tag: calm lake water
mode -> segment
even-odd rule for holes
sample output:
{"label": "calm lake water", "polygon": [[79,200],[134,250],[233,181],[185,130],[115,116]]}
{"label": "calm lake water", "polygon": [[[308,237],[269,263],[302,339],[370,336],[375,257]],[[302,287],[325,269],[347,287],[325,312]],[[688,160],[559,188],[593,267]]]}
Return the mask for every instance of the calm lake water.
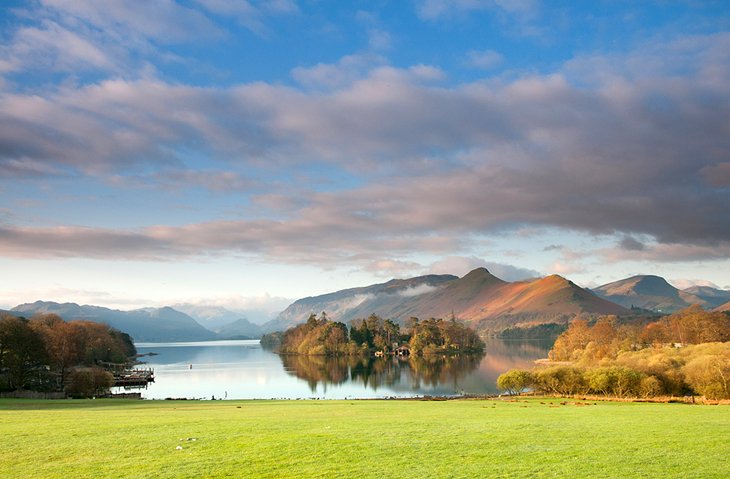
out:
{"label": "calm lake water", "polygon": [[551,344],[543,341],[506,341],[492,340],[487,343],[486,354],[482,357],[424,359],[420,358],[401,360],[394,358],[335,358],[296,356],[281,356],[261,348],[259,342],[242,340],[184,343],[137,343],[139,354],[156,353],[142,358],[146,367],[154,368],[156,381],[141,391],[143,397],[149,399],[179,398],[230,399],[313,398],[334,399],[357,398],[408,397],[428,395],[485,394],[497,393],[495,382],[499,374],[516,367],[530,367],[535,359],[546,357]]}

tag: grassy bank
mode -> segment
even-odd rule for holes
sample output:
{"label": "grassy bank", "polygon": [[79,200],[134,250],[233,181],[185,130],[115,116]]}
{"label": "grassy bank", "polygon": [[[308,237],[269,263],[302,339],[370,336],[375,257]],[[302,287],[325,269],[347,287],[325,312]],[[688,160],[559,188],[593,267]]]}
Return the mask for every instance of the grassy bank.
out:
{"label": "grassy bank", "polygon": [[513,402],[494,400],[426,401],[255,401],[200,402],[95,400],[71,401],[0,400],[0,469],[2,477],[131,477],[373,477],[418,478],[441,477],[730,477],[730,406],[696,406],[676,404],[593,402],[530,399]]}

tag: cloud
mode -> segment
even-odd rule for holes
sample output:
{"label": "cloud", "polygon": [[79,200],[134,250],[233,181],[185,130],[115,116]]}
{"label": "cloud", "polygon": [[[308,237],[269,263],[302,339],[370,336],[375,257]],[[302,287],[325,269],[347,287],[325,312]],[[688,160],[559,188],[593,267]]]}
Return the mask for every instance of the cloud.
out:
{"label": "cloud", "polygon": [[422,269],[422,266],[418,263],[410,261],[405,261],[389,259],[378,259],[373,261],[368,262],[363,268],[366,271],[373,273],[377,276],[390,278],[397,277],[409,276]]}
{"label": "cloud", "polygon": [[619,247],[625,250],[634,251],[641,251],[645,249],[645,245],[641,242],[632,237],[627,236],[622,239],[619,243]]}
{"label": "cloud", "polygon": [[140,78],[154,76],[156,64],[187,62],[165,46],[223,39],[227,32],[212,20],[210,16],[229,17],[258,35],[268,33],[267,20],[276,16],[294,14],[300,10],[294,1],[289,0],[245,1],[198,0],[188,5],[172,0],[129,2],[122,1],[102,2],[91,0],[41,0],[11,11],[24,23],[16,28],[4,46],[0,46],[0,73],[34,73],[64,72],[78,81],[80,72],[88,74],[93,78]]}
{"label": "cloud", "polygon": [[352,85],[355,81],[363,79],[373,67],[385,64],[385,58],[377,55],[369,54],[357,54],[344,56],[335,64],[320,63],[311,67],[298,67],[292,70],[292,77],[303,86],[309,88],[317,88],[334,89]]}
{"label": "cloud", "polygon": [[485,267],[495,276],[509,282],[518,281],[542,276],[539,272],[529,269],[517,267],[506,264],[487,261],[477,257],[471,256],[449,256],[431,264],[428,271],[432,274],[453,274],[461,277],[473,270],[480,267]]}
{"label": "cloud", "polygon": [[628,250],[624,248],[610,248],[597,251],[600,257],[607,261],[641,261],[661,263],[688,262],[711,260],[727,260],[730,256],[730,241],[722,241],[712,244],[696,244],[664,243],[646,244],[642,250]]}
{"label": "cloud", "polygon": [[[356,186],[305,192],[288,184],[260,200],[290,207],[284,218],[273,219],[263,214],[240,220],[122,230],[87,227],[23,228],[7,224],[0,232],[2,255],[173,259],[184,255],[250,254],[311,264],[357,263],[376,266],[378,261],[411,261],[407,254],[464,255],[485,234],[549,226],[565,230],[623,237],[620,247],[601,252],[603,258],[673,261],[728,258],[730,237],[730,189],[707,187],[708,175],[720,178],[730,153],[727,119],[730,115],[730,70],[721,67],[730,61],[730,34],[717,34],[630,53],[623,63],[611,56],[601,64],[604,79],[578,76],[580,60],[553,74],[453,85],[445,84],[442,70],[426,64],[401,69],[351,56],[321,68],[355,72],[319,90],[257,82],[216,89],[175,85],[159,80],[109,80],[90,85],[70,85],[35,93],[3,92],[0,96],[0,170],[9,177],[67,174],[135,176],[140,170],[181,184],[195,180],[184,165],[190,156],[209,158],[225,166],[201,173],[197,181],[211,189],[245,190],[248,177],[237,172],[266,167],[273,177],[316,162],[323,176],[342,170],[358,178]],[[315,86],[327,76],[315,67],[294,72],[304,84]],[[679,74],[671,66],[696,53]],[[595,57],[582,59],[588,66],[600,64]]]}
{"label": "cloud", "polygon": [[552,273],[558,274],[563,276],[582,273],[586,272],[585,267],[579,264],[575,263],[568,263],[561,261],[556,261],[551,264],[550,268]]}
{"label": "cloud", "polygon": [[668,280],[672,285],[681,290],[689,288],[693,286],[699,286],[708,287],[716,289],[721,289],[718,285],[710,281],[698,279],[672,279]]}
{"label": "cloud", "polygon": [[[196,306],[208,306],[221,307],[236,312],[256,311],[265,313],[271,316],[282,311],[294,301],[295,299],[264,294],[257,296],[225,295],[217,296],[193,297],[195,298],[186,297],[179,300],[169,299],[163,304],[168,305],[180,303]],[[159,300],[154,304],[162,305]],[[146,304],[153,304],[153,302],[149,302]]]}
{"label": "cloud", "polygon": [[240,0],[236,1],[222,0],[196,0],[198,4],[202,5],[207,11],[214,14],[234,18],[239,24],[260,35],[268,34],[268,28],[265,22],[266,18],[275,15],[282,15],[295,14],[299,12],[299,8],[295,2],[290,0]]}
{"label": "cloud", "polygon": [[709,184],[718,188],[730,187],[730,162],[724,162],[714,165],[708,165],[702,168],[700,172]]}
{"label": "cloud", "polygon": [[443,17],[447,17],[456,15],[489,10],[523,16],[532,16],[539,6],[538,0],[418,0],[416,3],[416,10],[419,17],[425,20],[436,20]]}
{"label": "cloud", "polygon": [[407,288],[396,293],[400,296],[408,298],[418,296],[435,291],[438,288],[435,286],[426,284],[422,284],[417,286]]}
{"label": "cloud", "polygon": [[213,35],[221,33],[217,27],[204,15],[198,11],[171,0],[161,0],[154,2],[98,2],[94,0],[42,0],[46,15],[54,15],[78,27],[78,20],[101,31],[108,37],[123,40],[128,44],[141,39],[150,39],[166,43],[174,43],[193,40],[200,35]]}
{"label": "cloud", "polygon": [[501,54],[493,50],[485,50],[481,51],[470,51],[467,55],[467,64],[472,67],[484,70],[489,70],[494,68],[502,62],[503,58]]}

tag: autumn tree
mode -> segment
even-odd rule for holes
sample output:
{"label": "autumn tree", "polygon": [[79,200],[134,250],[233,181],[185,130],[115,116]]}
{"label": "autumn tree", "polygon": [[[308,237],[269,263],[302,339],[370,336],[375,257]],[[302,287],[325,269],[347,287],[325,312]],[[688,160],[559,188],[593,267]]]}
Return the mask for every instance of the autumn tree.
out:
{"label": "autumn tree", "polygon": [[535,380],[534,375],[531,371],[518,369],[514,369],[500,375],[497,379],[497,385],[500,390],[504,390],[510,395],[518,394],[532,386]]}

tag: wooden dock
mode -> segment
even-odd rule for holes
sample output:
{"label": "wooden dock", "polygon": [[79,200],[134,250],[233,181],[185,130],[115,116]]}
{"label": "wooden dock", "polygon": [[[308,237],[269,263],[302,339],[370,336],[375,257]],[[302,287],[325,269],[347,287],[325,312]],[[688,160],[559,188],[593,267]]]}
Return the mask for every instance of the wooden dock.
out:
{"label": "wooden dock", "polygon": [[115,381],[114,386],[117,387],[131,388],[146,387],[150,382],[154,382],[154,369],[133,369],[114,373],[114,377]]}

